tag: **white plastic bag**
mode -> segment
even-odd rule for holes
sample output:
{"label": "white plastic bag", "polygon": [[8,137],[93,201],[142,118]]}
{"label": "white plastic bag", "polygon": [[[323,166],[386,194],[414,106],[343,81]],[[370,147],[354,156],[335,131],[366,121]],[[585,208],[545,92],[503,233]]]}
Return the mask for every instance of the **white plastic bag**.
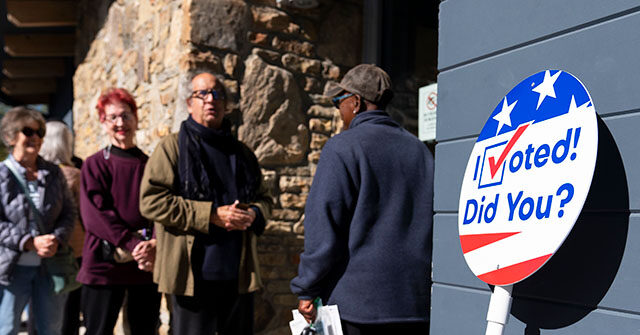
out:
{"label": "white plastic bag", "polygon": [[[339,313],[337,305],[323,306],[320,301],[317,308],[316,320],[311,325],[315,330],[316,334],[321,335],[343,335]],[[292,335],[300,335],[307,326],[310,326],[299,312],[297,309],[292,310],[293,320],[289,323]]]}
{"label": "white plastic bag", "polygon": [[323,335],[343,335],[339,313],[337,305],[331,305],[329,306],[322,306],[318,308],[317,312],[317,316],[314,324],[317,330],[323,330],[318,332],[318,334]]}

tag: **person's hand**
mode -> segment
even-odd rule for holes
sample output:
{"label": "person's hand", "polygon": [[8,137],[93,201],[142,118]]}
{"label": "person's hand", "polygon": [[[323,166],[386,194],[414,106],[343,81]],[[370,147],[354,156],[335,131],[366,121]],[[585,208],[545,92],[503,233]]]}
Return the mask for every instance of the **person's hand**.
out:
{"label": "person's hand", "polygon": [[33,238],[33,245],[37,253],[40,257],[47,258],[54,256],[57,251],[59,243],[54,234],[50,234],[43,235],[37,236]]}
{"label": "person's hand", "polygon": [[217,207],[216,212],[212,217],[212,223],[228,231],[235,230],[245,230],[251,226],[256,217],[255,211],[251,209],[245,210],[238,208],[239,201],[236,200],[233,204]]}
{"label": "person's hand", "polygon": [[133,259],[138,263],[138,268],[143,271],[150,272],[153,270],[153,266],[155,261],[156,247],[156,239],[152,239],[148,241],[143,241],[138,243],[132,252]]}
{"label": "person's hand", "polygon": [[306,321],[310,323],[314,321],[316,317],[316,309],[313,303],[313,300],[306,300],[303,299],[299,300],[298,310],[305,319]]}

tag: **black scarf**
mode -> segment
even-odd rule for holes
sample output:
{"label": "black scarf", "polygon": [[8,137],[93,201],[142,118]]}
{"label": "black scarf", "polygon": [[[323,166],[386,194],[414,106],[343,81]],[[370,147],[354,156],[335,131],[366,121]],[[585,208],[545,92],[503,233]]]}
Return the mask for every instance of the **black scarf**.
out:
{"label": "black scarf", "polygon": [[238,198],[241,202],[248,203],[255,200],[261,180],[261,172],[255,156],[245,153],[250,150],[244,148],[242,144],[234,138],[230,130],[230,122],[225,119],[220,129],[211,129],[197,123],[189,116],[187,120],[182,122],[178,136],[179,153],[178,164],[181,195],[187,199],[207,201],[213,201],[216,206],[225,205],[216,203],[221,196],[220,192],[226,192],[218,179],[215,171],[227,167],[208,155],[207,151],[203,146],[208,145],[221,152],[229,158],[233,174],[235,176]]}

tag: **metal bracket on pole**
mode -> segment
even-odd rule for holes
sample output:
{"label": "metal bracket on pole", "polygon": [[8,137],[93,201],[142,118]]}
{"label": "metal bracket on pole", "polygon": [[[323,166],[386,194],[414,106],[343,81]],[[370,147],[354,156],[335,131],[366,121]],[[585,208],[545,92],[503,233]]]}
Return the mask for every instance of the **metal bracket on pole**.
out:
{"label": "metal bracket on pole", "polygon": [[485,335],[502,335],[503,333],[504,325],[508,322],[511,306],[512,299],[511,294],[513,286],[511,284],[506,286],[495,286],[491,296],[487,316],[487,326]]}

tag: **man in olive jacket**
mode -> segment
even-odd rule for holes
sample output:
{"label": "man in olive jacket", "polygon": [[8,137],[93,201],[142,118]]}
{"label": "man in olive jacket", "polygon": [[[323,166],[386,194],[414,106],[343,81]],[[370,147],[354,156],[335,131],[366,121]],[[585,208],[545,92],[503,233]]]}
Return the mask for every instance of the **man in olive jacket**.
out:
{"label": "man in olive jacket", "polygon": [[220,334],[252,334],[253,306],[249,304],[249,313],[245,312],[247,298],[242,293],[254,292],[262,286],[257,262],[256,235],[261,234],[270,213],[272,203],[262,182],[261,170],[252,151],[232,136],[229,123],[224,117],[226,105],[226,94],[222,84],[213,74],[203,73],[194,77],[191,83],[192,92],[186,102],[190,117],[182,123],[179,133],[164,137],[149,159],[141,185],[140,212],[154,222],[157,241],[157,252],[153,275],[160,292],[172,295],[172,329],[174,335],[191,334],[211,334],[216,331]]}

